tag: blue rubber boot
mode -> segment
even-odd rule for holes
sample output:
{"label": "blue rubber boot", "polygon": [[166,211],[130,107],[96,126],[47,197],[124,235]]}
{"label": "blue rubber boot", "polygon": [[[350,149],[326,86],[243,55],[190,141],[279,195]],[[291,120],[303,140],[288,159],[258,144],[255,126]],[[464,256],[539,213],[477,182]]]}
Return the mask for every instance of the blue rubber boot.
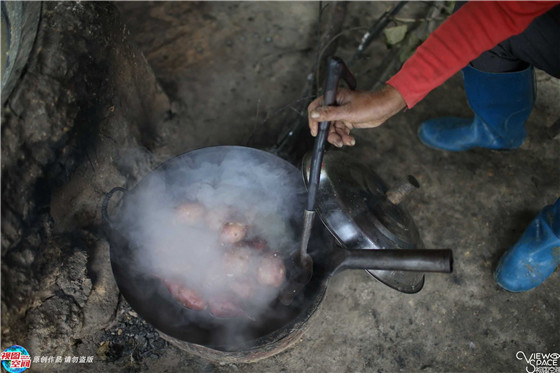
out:
{"label": "blue rubber boot", "polygon": [[512,292],[519,292],[529,290],[536,287],[546,280],[554,271],[560,262],[560,198],[555,204],[542,209],[523,234],[517,243],[504,254],[500,260],[494,275],[496,282],[505,289]]}
{"label": "blue rubber boot", "polygon": [[478,70],[470,66],[466,66],[463,70],[464,87],[470,107],[475,114],[473,119],[467,119],[451,117],[440,118],[426,121],[419,128],[418,135],[423,144],[433,148],[451,151],[462,151],[476,147],[494,149],[512,149],[520,147],[526,136],[525,123],[531,112],[535,101],[534,73],[532,67],[517,72],[499,73],[489,73]]}

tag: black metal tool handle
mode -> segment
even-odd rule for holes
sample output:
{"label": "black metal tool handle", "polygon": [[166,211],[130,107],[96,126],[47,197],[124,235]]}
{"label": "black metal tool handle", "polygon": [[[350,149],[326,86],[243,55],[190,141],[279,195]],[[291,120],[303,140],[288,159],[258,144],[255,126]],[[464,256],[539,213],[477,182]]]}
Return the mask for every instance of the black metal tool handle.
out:
{"label": "black metal tool handle", "polygon": [[111,226],[115,223],[113,221],[110,217],[108,213],[108,205],[115,192],[120,192],[125,193],[129,191],[125,188],[119,187],[115,187],[112,189],[106,194],[102,203],[101,211],[103,220]]}
{"label": "black metal tool handle", "polygon": [[453,264],[452,253],[451,249],[439,249],[435,250],[425,249],[414,250],[394,249],[389,249],[385,250],[343,250],[344,255],[340,257],[338,266],[336,268],[335,273],[347,269],[391,270],[402,271],[451,273]]}
{"label": "black metal tool handle", "polygon": [[[327,75],[323,98],[323,106],[333,106],[336,102],[336,98],[339,82],[341,78],[346,82],[350,89],[354,90],[357,84],[355,78],[345,64],[343,60],[338,57],[330,57],[327,62]],[[330,124],[330,122],[327,121],[319,123],[318,133],[314,143],[310,168],[308,195],[307,210],[310,211],[314,210],[316,194],[319,182],[321,166],[327,137]]]}

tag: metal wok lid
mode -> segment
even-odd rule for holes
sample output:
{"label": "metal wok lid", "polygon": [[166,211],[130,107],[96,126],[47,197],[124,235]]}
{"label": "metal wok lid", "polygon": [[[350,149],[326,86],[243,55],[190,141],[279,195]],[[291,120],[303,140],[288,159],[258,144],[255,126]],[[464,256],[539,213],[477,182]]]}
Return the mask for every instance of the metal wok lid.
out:
{"label": "metal wok lid", "polygon": [[[338,150],[325,152],[322,166],[316,205],[317,214],[339,243],[349,249],[422,249],[423,245],[417,229],[409,213],[398,202],[402,195],[389,199],[386,194],[390,189],[376,173],[361,162]],[[380,270],[367,270],[371,275],[392,288],[405,293],[416,293],[423,287],[424,277],[423,273]],[[302,172],[306,187],[308,183],[311,154],[307,153],[302,162]],[[396,188],[398,192],[393,195],[398,195],[402,188]],[[412,177],[412,184],[416,183]]]}

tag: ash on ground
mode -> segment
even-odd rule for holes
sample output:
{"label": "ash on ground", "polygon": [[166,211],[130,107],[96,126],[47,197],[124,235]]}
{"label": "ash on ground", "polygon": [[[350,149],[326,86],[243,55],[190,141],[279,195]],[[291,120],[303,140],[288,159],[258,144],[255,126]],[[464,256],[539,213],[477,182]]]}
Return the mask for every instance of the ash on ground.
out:
{"label": "ash on ground", "polygon": [[144,320],[129,306],[127,302],[121,301],[117,313],[117,317],[116,324],[104,333],[97,351],[97,356],[102,360],[109,362],[115,362],[119,361],[128,362],[132,364],[140,364],[145,358],[157,359],[163,355],[168,344],[151,325]]}

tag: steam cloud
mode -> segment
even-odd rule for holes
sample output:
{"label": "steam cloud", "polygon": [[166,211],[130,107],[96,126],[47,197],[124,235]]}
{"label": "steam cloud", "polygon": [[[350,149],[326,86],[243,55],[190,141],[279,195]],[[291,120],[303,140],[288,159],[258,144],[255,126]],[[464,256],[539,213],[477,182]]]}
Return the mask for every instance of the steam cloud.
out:
{"label": "steam cloud", "polygon": [[[157,169],[141,182],[127,198],[127,202],[121,211],[119,226],[135,249],[135,265],[147,274],[165,280],[169,280],[196,291],[206,300],[216,297],[232,297],[242,303],[244,309],[250,308],[247,314],[255,316],[265,312],[271,301],[277,297],[281,287],[259,285],[253,276],[240,277],[256,291],[249,299],[241,300],[232,291],[232,283],[240,279],[230,274],[224,259],[225,252],[234,252],[245,245],[225,243],[220,233],[224,221],[214,224],[221,217],[246,224],[248,228],[245,242],[256,238],[265,239],[271,252],[277,252],[281,258],[288,258],[297,247],[298,240],[297,222],[301,221],[301,216],[305,192],[299,175],[294,168],[284,167],[271,169],[270,164],[249,153],[232,151],[224,156],[208,161],[208,157],[194,157],[178,160],[169,167]],[[192,222],[186,223],[179,218],[177,208],[186,203],[196,203],[204,206],[201,217]],[[251,249],[251,267],[257,266],[263,253]],[[256,268],[251,268],[249,272],[255,274]]]}

